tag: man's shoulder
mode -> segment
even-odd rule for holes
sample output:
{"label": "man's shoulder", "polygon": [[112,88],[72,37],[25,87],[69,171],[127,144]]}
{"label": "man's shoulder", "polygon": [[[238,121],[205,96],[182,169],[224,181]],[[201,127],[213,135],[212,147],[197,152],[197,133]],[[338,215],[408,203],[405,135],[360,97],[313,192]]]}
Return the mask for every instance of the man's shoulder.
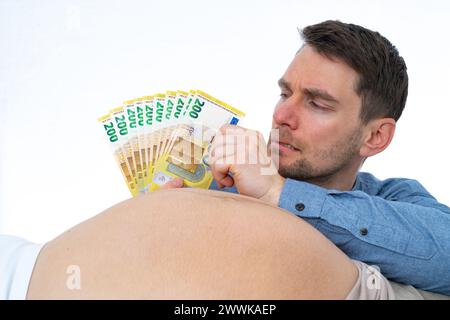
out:
{"label": "man's shoulder", "polygon": [[409,192],[428,193],[421,183],[414,179],[400,177],[388,178],[383,180],[376,177],[372,174],[367,172],[359,172],[353,190],[356,191],[362,191],[367,193],[371,195],[377,195],[390,194],[393,192],[400,192],[402,191]]}

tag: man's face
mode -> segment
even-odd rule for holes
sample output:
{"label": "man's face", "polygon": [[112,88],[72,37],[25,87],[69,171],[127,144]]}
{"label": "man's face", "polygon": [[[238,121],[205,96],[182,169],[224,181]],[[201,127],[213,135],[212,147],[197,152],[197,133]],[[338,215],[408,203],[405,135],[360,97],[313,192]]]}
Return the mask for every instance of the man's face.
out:
{"label": "man's face", "polygon": [[299,51],[279,82],[281,92],[280,99],[276,106],[273,116],[272,128],[279,129],[279,143],[271,143],[272,151],[279,151],[279,172],[282,176],[300,180],[325,180],[349,170],[362,161],[359,153],[362,136],[362,126],[359,119],[361,104],[361,98],[356,94],[355,89],[358,78],[357,72],[344,63],[338,60],[332,60],[318,53],[312,47],[306,46]]}

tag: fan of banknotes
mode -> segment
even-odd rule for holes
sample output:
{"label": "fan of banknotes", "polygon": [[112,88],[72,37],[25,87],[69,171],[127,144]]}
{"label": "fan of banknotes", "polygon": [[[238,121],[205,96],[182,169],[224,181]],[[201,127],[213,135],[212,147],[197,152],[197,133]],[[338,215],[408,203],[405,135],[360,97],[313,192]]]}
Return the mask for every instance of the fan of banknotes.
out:
{"label": "fan of banknotes", "polygon": [[220,127],[224,124],[236,124],[243,117],[244,113],[200,90],[192,90],[188,92],[180,91],[168,91],[164,94],[156,94],[126,101],[119,107],[113,109],[99,120],[115,159],[130,191],[133,196],[159,189],[164,184],[173,179],[178,177],[182,178],[185,186],[208,189],[213,180],[207,161],[208,147]]}

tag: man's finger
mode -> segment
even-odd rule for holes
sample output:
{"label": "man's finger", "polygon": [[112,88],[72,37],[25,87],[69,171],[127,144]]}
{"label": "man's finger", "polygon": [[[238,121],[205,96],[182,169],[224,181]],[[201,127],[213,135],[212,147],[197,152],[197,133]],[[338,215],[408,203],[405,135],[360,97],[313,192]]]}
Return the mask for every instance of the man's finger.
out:
{"label": "man's finger", "polygon": [[[234,181],[232,177],[228,175],[228,174],[230,170],[230,164],[226,163],[226,159],[222,158],[218,160],[222,160],[221,161],[217,161],[217,159],[211,156],[210,161],[210,167],[213,177],[216,181],[219,188],[226,187],[231,187],[234,185]],[[222,162],[224,161],[225,163]]]}
{"label": "man's finger", "polygon": [[176,178],[168,182],[163,185],[162,185],[160,189],[170,189],[179,188],[183,187],[183,179],[181,178]]}

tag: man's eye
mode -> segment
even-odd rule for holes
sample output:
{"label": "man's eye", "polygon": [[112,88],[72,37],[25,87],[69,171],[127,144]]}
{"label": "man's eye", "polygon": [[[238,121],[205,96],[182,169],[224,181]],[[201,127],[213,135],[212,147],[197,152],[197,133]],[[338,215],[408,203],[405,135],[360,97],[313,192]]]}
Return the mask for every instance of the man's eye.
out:
{"label": "man's eye", "polygon": [[285,99],[287,96],[287,94],[282,92],[281,91],[280,96],[281,98]]}
{"label": "man's eye", "polygon": [[318,104],[312,100],[310,100],[309,103],[312,107],[320,109],[327,109],[321,105]]}

